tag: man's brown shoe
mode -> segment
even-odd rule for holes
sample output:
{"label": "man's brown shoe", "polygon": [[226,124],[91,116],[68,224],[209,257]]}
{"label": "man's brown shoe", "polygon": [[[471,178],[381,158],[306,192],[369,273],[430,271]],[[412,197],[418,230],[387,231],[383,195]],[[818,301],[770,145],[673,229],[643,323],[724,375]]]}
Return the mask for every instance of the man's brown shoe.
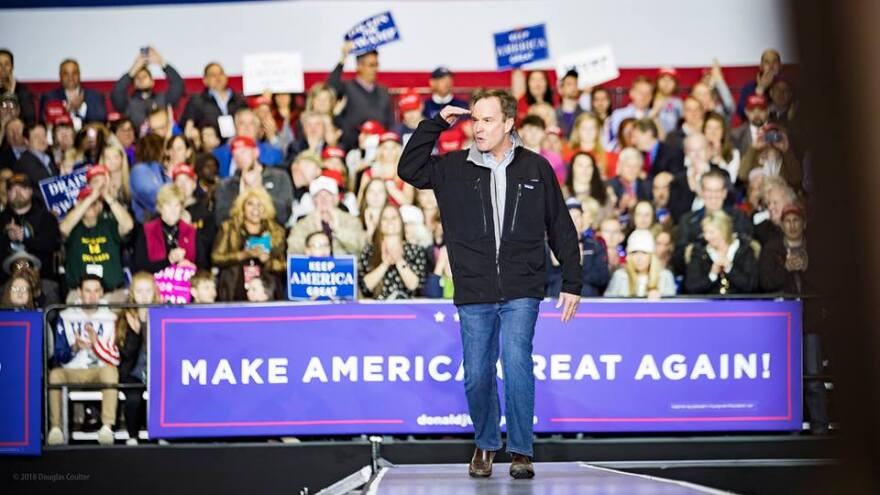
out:
{"label": "man's brown shoe", "polygon": [[492,473],[492,464],[496,452],[483,450],[477,447],[474,452],[472,459],[469,466],[469,475],[472,477],[490,477]]}
{"label": "man's brown shoe", "polygon": [[512,460],[510,466],[510,476],[516,479],[530,479],[534,477],[535,473],[533,464],[529,457],[521,454],[512,453]]}

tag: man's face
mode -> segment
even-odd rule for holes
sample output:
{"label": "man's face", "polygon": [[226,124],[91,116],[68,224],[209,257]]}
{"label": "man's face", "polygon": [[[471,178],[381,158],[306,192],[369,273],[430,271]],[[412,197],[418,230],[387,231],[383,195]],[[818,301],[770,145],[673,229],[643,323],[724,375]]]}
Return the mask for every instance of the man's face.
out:
{"label": "man's face", "polygon": [[240,112],[235,119],[236,136],[246,136],[256,140],[259,126],[259,122],[255,114],[251,112]]}
{"label": "man's face", "polygon": [[359,58],[357,62],[357,66],[356,70],[359,77],[369,84],[376,80],[379,64],[377,54],[367,54]]}
{"label": "man's face", "polygon": [[212,64],[205,72],[203,79],[203,83],[207,88],[219,92],[226,90],[228,80],[224,70],[220,65]]}
{"label": "man's face", "polygon": [[453,80],[452,76],[447,75],[439,78],[430,80],[430,85],[434,93],[441,97],[445,97],[452,92],[453,84]]}
{"label": "man's face", "polygon": [[709,159],[708,151],[708,147],[705,139],[685,139],[685,156],[689,159],[692,164],[697,165],[707,163]]}
{"label": "man's face", "polygon": [[788,203],[788,198],[785,192],[780,188],[773,188],[766,192],[765,202],[770,216],[770,220],[777,225],[780,225],[782,221],[782,212],[784,208]]}
{"label": "man's face", "polygon": [[656,139],[650,131],[642,130],[637,127],[634,127],[632,133],[632,138],[634,146],[642,152],[649,152],[656,142]]}
{"label": "man's face", "polygon": [[774,83],[769,90],[769,95],[774,104],[786,109],[791,102],[793,96],[790,84],[788,82],[780,80]]}
{"label": "man's face", "polygon": [[802,238],[804,231],[805,223],[800,215],[796,214],[787,214],[782,220],[782,229],[784,234],[787,239],[798,240]]}
{"label": "man's face", "polygon": [[24,136],[24,123],[19,119],[14,119],[7,124],[6,129],[6,139],[9,145],[17,148],[24,147],[26,143]]}
{"label": "man's face", "polygon": [[319,212],[324,212],[332,210],[337,204],[338,200],[330,191],[324,190],[319,190],[313,198],[316,210]]}
{"label": "man's face", "polygon": [[14,209],[21,209],[26,208],[31,205],[33,193],[33,189],[22,185],[17,184],[11,186],[8,190],[8,201]]}
{"label": "man's face", "polygon": [[71,62],[66,62],[60,68],[60,80],[62,87],[66,90],[74,90],[79,88],[80,84],[80,73],[78,64]]}
{"label": "man's face", "polygon": [[81,296],[83,304],[92,305],[99,303],[104,294],[103,288],[100,282],[96,280],[84,280],[81,285]]}
{"label": "man's face", "polygon": [[48,148],[48,142],[46,128],[41,125],[39,125],[31,129],[28,138],[28,144],[30,148],[44,153]]}
{"label": "man's face", "polygon": [[11,81],[13,78],[13,66],[12,59],[8,55],[4,54],[0,54],[0,84]]}
{"label": "man's face", "polygon": [[766,124],[769,117],[769,112],[767,108],[759,106],[754,106],[746,109],[746,113],[748,120],[751,125],[759,128]]}
{"label": "man's face", "polygon": [[623,240],[623,236],[620,222],[617,219],[611,218],[603,221],[600,226],[600,233],[602,237],[606,242],[606,244],[610,247],[619,245]]}
{"label": "man's face", "polygon": [[619,160],[618,171],[619,176],[629,182],[635,181],[638,177],[642,165],[636,155],[627,155]]}
{"label": "man's face", "polygon": [[767,50],[762,54],[760,68],[762,74],[764,73],[771,72],[778,73],[781,67],[781,59],[779,53],[774,50]]}
{"label": "man's face", "polygon": [[239,146],[233,153],[233,159],[238,169],[244,171],[249,170],[256,161],[258,156],[258,151],[256,148],[252,148],[248,146]]}
{"label": "man's face", "polygon": [[502,112],[500,99],[496,97],[479,99],[473,106],[472,112],[474,139],[478,150],[482,152],[487,152],[494,149],[501,144],[503,139],[507,139],[508,134],[513,127],[514,122],[512,118],[505,118]]}
{"label": "man's face", "polygon": [[647,82],[643,81],[638,83],[637,83],[630,89],[629,94],[632,104],[638,109],[643,110],[647,109],[652,97],[652,85]]}
{"label": "man's face", "polygon": [[724,181],[718,178],[712,177],[704,177],[701,181],[701,193],[707,212],[717,211],[722,208],[727,195],[727,190]]}
{"label": "man's face", "polygon": [[654,205],[657,207],[666,207],[668,204],[670,192],[670,185],[673,179],[672,173],[664,172],[660,172],[654,179],[652,186],[652,193],[654,200]]}
{"label": "man's face", "polygon": [[560,89],[560,93],[563,98],[570,99],[578,99],[580,92],[577,86],[577,79],[572,76],[568,76],[563,79]]}
{"label": "man's face", "polygon": [[148,123],[151,133],[158,135],[164,138],[168,137],[169,129],[168,118],[166,112],[157,112],[149,116]]}
{"label": "man's face", "polygon": [[137,72],[134,78],[134,85],[136,89],[143,91],[147,91],[152,90],[154,85],[154,81],[151,74],[148,69],[144,68]]}

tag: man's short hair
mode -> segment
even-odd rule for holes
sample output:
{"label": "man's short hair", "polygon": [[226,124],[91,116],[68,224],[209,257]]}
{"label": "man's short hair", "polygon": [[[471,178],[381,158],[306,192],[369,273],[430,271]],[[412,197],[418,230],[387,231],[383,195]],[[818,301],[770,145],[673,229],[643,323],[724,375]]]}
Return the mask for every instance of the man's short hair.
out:
{"label": "man's short hair", "polygon": [[0,55],[5,55],[10,58],[10,62],[14,67],[14,55],[9,49],[3,48],[1,49],[0,50]]}
{"label": "man's short hair", "polygon": [[24,131],[24,136],[28,139],[30,139],[31,132],[35,129],[39,127],[42,127],[45,131],[47,128],[45,124],[40,122],[36,122],[36,123],[26,126],[25,133]]}
{"label": "man's short hair", "polygon": [[219,62],[211,61],[205,65],[203,73],[203,76],[207,76],[208,71],[211,67],[216,66],[223,70],[222,66]]}
{"label": "man's short hair", "polygon": [[650,132],[655,138],[658,137],[658,129],[656,124],[653,119],[647,118],[637,120],[634,124],[634,130],[638,130],[641,132]]}
{"label": "man's short hair", "polygon": [[728,173],[718,168],[710,168],[710,170],[704,173],[700,178],[701,185],[706,179],[717,179],[723,182],[726,188],[729,178]]}
{"label": "man's short hair", "polygon": [[378,51],[374,49],[357,55],[356,58],[356,62],[359,63],[363,60],[363,58],[369,55],[374,55],[378,57]]}
{"label": "man's short hair", "polygon": [[62,60],[60,64],[59,65],[59,69],[65,65],[69,63],[75,64],[78,69],[79,67],[78,61],[72,58],[67,58],[63,60]]}
{"label": "man's short hair", "polygon": [[473,93],[471,100],[471,107],[480,100],[488,98],[498,98],[501,106],[502,112],[505,118],[516,119],[518,105],[517,101],[508,91],[500,89],[479,89]]}
{"label": "man's short hair", "polygon": [[82,288],[87,281],[95,281],[99,283],[103,289],[103,281],[102,277],[96,274],[91,273],[87,273],[82,276],[80,280],[79,287]]}
{"label": "man's short hair", "polygon": [[566,79],[572,77],[570,78],[574,78],[577,82],[579,76],[578,72],[574,69],[569,69],[560,80],[560,84]]}
{"label": "man's short hair", "polygon": [[323,230],[320,230],[313,232],[306,236],[305,241],[305,246],[308,246],[309,242],[315,237],[321,235],[327,237],[327,235]]}
{"label": "man's short hair", "polygon": [[634,88],[636,85],[641,83],[645,83],[653,87],[653,83],[647,76],[643,75],[639,75],[634,78],[630,86],[630,88]]}
{"label": "man's short hair", "polygon": [[528,115],[523,118],[520,125],[520,129],[526,126],[534,126],[544,130],[546,129],[546,124],[543,118],[533,114],[532,115]]}

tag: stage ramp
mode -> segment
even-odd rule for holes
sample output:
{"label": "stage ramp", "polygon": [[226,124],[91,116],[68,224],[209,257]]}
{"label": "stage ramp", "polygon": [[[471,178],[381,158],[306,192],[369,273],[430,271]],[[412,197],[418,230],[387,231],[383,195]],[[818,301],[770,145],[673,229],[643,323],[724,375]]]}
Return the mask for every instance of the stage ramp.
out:
{"label": "stage ramp", "polygon": [[493,475],[489,478],[476,479],[468,477],[466,464],[421,464],[388,466],[380,468],[379,472],[362,492],[367,495],[496,495],[695,495],[731,493],[683,482],[635,474],[594,466],[580,462],[548,462],[535,464],[536,477],[530,480],[514,480],[508,474],[509,463],[498,463],[493,466]]}

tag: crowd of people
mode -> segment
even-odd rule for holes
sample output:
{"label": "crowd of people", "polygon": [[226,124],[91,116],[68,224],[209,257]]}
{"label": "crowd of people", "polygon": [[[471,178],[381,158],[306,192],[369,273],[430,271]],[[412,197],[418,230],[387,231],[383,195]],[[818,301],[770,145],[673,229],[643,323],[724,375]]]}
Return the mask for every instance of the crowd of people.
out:
{"label": "crowd of people", "polygon": [[[0,278],[3,308],[39,308],[54,303],[134,302],[146,305],[163,301],[153,275],[171,267],[192,267],[192,302],[286,300],[287,255],[356,256],[360,297],[377,299],[452,298],[454,288],[443,236],[443,223],[432,190],[416,190],[396,175],[401,151],[422,119],[435,119],[443,105],[469,106],[465,95],[454,90],[454,73],[442,66],[430,73],[428,97],[411,87],[394,96],[377,79],[380,55],[374,51],[356,56],[356,77],[345,80],[342,72],[352,47],[348,43],[326,81],[311,86],[306,95],[270,94],[246,97],[231,88],[221,63],[209,62],[203,72],[204,91],[186,96],[182,78],[155,48],[141,51],[107,96],[81,85],[79,63],[71,58],[59,63],[59,88],[36,96],[14,78],[14,54],[0,49]],[[612,89],[602,86],[582,88],[573,70],[554,84],[546,71],[512,71],[510,91],[519,102],[517,132],[526,148],[544,155],[556,174],[581,241],[583,296],[659,298],[683,294],[716,295],[783,293],[799,296],[813,292],[805,233],[811,189],[809,150],[799,131],[794,83],[783,75],[779,52],[766,50],[754,79],[734,97],[717,62],[688,90],[680,86],[676,70],[668,67],[633,79],[625,106],[613,108]],[[143,381],[145,313],[70,307],[58,316],[49,382],[97,383]],[[38,182],[83,171],[87,180],[63,218],[46,208]],[[473,138],[469,120],[462,119],[437,142],[435,154],[469,149]],[[115,393],[105,393],[99,441],[111,444],[116,407]],[[546,248],[547,296],[558,295],[562,281],[558,263]],[[50,394],[50,443],[62,443],[58,394]],[[168,89],[158,92],[151,67],[164,72]],[[126,415],[136,431],[139,413],[127,404]]]}

